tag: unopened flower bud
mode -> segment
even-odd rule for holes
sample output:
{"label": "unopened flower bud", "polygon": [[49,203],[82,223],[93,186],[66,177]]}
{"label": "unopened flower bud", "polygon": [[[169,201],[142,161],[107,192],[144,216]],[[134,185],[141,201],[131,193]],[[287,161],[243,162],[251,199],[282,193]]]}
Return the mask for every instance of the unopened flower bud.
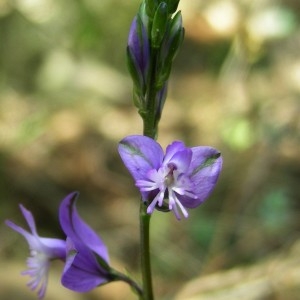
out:
{"label": "unopened flower bud", "polygon": [[169,18],[168,17],[168,7],[166,3],[165,2],[161,2],[156,11],[154,16],[151,33],[151,46],[154,48],[159,48],[164,37],[166,31]]}

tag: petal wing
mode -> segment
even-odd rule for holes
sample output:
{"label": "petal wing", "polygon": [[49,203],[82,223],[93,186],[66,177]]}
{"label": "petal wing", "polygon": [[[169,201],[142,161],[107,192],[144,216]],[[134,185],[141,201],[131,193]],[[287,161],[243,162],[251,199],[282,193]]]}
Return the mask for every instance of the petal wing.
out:
{"label": "petal wing", "polygon": [[87,292],[102,284],[106,283],[109,280],[106,272],[100,269],[99,265],[96,260],[95,256],[90,249],[89,249],[82,244],[81,245],[80,249],[76,249],[74,243],[69,237],[67,240],[67,257],[66,262],[61,280],[62,284],[67,288],[77,292]]}
{"label": "petal wing", "polygon": [[191,180],[193,184],[193,192],[197,197],[197,199],[194,199],[186,197],[182,197],[181,201],[183,205],[189,208],[193,208],[203,203],[212,192],[217,182],[220,173],[222,168],[222,159],[221,155],[219,151],[211,147],[203,146],[192,148],[193,155],[189,172]]}
{"label": "petal wing", "polygon": [[175,141],[166,147],[166,153],[164,159],[164,164],[167,164],[177,152],[184,151],[186,148],[183,142],[179,141]]}
{"label": "petal wing", "polygon": [[[191,161],[192,157],[192,150],[188,148],[183,149],[185,150],[181,150],[175,153],[170,159],[168,163],[169,164],[173,164],[176,166],[179,173],[186,173],[190,166]],[[164,163],[165,165],[165,162]]]}
{"label": "petal wing", "polygon": [[78,192],[73,192],[66,197],[62,202],[60,206],[59,213],[59,217],[61,226],[67,237],[71,238],[75,244],[83,244],[103,258],[107,263],[109,259],[107,249],[104,243],[91,227],[82,220],[77,211],[75,204],[75,202],[79,194]]}
{"label": "petal wing", "polygon": [[147,179],[146,174],[152,169],[159,169],[162,163],[163,157],[163,151],[161,147],[157,142],[150,138],[145,136],[136,135],[132,135],[127,137],[120,141],[118,149],[120,155],[125,165],[135,180]]}
{"label": "petal wing", "polygon": [[38,236],[37,232],[34,218],[31,212],[24,207],[24,206],[20,204],[19,206],[26,221],[30,229],[33,234],[33,235]]}

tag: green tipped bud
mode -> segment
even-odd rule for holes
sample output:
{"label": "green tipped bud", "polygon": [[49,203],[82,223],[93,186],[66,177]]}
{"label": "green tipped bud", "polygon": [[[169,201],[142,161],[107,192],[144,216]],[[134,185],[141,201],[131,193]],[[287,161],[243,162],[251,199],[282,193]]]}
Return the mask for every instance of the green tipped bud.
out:
{"label": "green tipped bud", "polygon": [[182,18],[180,10],[174,17],[172,20],[170,30],[168,35],[167,36],[166,43],[164,43],[164,47],[166,47],[165,51],[163,51],[167,54],[165,58],[167,61],[172,62],[175,57],[176,56],[184,38],[184,29],[182,26]]}
{"label": "green tipped bud", "polygon": [[182,13],[178,12],[171,21],[168,29],[162,42],[160,50],[159,63],[159,72],[156,84],[157,88],[161,88],[169,78],[172,66],[172,63],[179,50],[184,38],[184,29],[182,26],[182,19],[181,14]]}
{"label": "green tipped bud", "polygon": [[168,0],[167,2],[170,15],[171,14],[172,14],[176,12],[178,5],[180,0]]}
{"label": "green tipped bud", "polygon": [[144,2],[142,2],[139,8],[138,14],[142,22],[145,27],[146,28],[147,28],[149,20],[149,17],[146,10],[146,3]]}
{"label": "green tipped bud", "polygon": [[164,37],[166,31],[169,18],[168,15],[168,7],[166,3],[165,2],[161,2],[158,7],[155,13],[152,26],[151,35],[151,46],[154,48],[159,48]]}
{"label": "green tipped bud", "polygon": [[182,27],[182,18],[181,11],[178,11],[174,17],[172,19],[170,28],[170,32],[169,34],[171,39]]}
{"label": "green tipped bud", "polygon": [[146,12],[149,17],[149,18],[153,19],[157,8],[159,5],[160,1],[158,0],[145,0]]}

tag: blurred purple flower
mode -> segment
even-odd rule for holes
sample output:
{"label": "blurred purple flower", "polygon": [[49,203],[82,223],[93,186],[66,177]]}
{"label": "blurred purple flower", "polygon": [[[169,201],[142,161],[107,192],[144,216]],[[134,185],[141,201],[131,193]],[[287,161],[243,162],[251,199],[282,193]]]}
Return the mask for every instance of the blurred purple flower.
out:
{"label": "blurred purple flower", "polygon": [[24,275],[28,275],[33,278],[27,283],[31,290],[38,289],[38,296],[41,300],[45,295],[48,279],[48,274],[51,260],[58,259],[65,260],[66,248],[66,242],[63,240],[52,238],[48,238],[40,237],[37,232],[35,222],[33,217],[30,211],[29,211],[20,204],[20,208],[25,219],[30,229],[31,233],[9,220],[5,221],[6,225],[14,230],[24,236],[27,241],[29,245],[30,251],[30,257],[28,257],[27,262],[28,269],[20,274]]}
{"label": "blurred purple flower", "polygon": [[108,264],[109,259],[107,249],[105,245],[98,235],[84,222],[78,214],[75,204],[78,194],[77,192],[73,192],[64,199],[60,205],[59,214],[60,223],[63,230],[67,236],[67,255],[66,262],[61,281],[63,285],[67,288],[77,292],[86,292],[91,290],[100,285],[112,280],[112,279],[109,273],[110,268]]}
{"label": "blurred purple flower", "polygon": [[151,214],[156,206],[157,208],[164,207],[166,199],[168,209],[173,211],[177,219],[181,219],[181,213],[186,219],[188,216],[187,208],[195,208],[204,202],[214,189],[222,167],[222,159],[219,151],[211,147],[205,146],[201,146],[189,148],[185,146],[183,142],[175,141],[167,147],[165,156],[160,145],[155,141],[149,137],[137,135],[125,137],[119,144],[119,153],[125,165],[133,177],[137,186],[141,192],[143,201],[148,204],[147,213]]}

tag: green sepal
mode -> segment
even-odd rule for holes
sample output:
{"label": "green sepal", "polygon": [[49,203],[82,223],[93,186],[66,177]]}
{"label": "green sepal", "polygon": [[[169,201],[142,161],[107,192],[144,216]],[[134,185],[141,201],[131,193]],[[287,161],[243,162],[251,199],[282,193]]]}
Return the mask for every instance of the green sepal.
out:
{"label": "green sepal", "polygon": [[180,0],[168,0],[167,2],[170,15],[171,14],[172,14],[176,12],[178,5]]}
{"label": "green sepal", "polygon": [[171,63],[173,61],[177,54],[180,47],[181,46],[184,39],[184,32],[185,34],[184,28],[181,28],[174,36],[174,37],[169,46],[168,53],[165,59],[166,59],[166,61]]}
{"label": "green sepal", "polygon": [[137,107],[138,109],[142,109],[144,106],[144,98],[143,96],[138,89],[135,88],[137,87],[133,87],[133,102],[136,108]]}
{"label": "green sepal", "polygon": [[155,13],[159,5],[163,2],[167,3],[169,15],[170,14],[172,14],[176,12],[180,0],[145,0],[146,8],[147,15],[151,18],[154,18]]}
{"label": "green sepal", "polygon": [[172,66],[172,63],[177,54],[180,47],[184,39],[184,29],[182,26],[182,21],[181,12],[178,12],[174,17],[166,34],[161,46],[160,52],[158,73],[156,86],[159,90],[169,78]]}
{"label": "green sepal", "polygon": [[140,108],[138,111],[139,114],[143,120],[147,120],[147,117],[149,114],[148,110],[144,109],[145,108]]}
{"label": "green sepal", "polygon": [[167,48],[165,51],[167,54],[165,58],[168,62],[172,62],[178,52],[179,49],[183,41],[184,37],[184,29],[182,26],[182,18],[180,10],[174,17],[171,22],[171,24],[169,32],[166,36],[166,43],[164,43]]}
{"label": "green sepal", "polygon": [[126,54],[127,59],[127,63],[128,69],[133,81],[135,87],[141,94],[144,89],[144,81],[142,73],[132,52],[130,49],[131,48],[127,46],[126,50],[127,52],[127,56]]}
{"label": "green sepal", "polygon": [[103,269],[109,273],[110,273],[111,269],[111,268],[107,262],[100,256],[95,252],[93,250],[93,254],[94,254],[96,259],[98,263]]}
{"label": "green sepal", "polygon": [[153,21],[151,32],[151,46],[154,48],[159,48],[164,37],[167,27],[169,19],[168,14],[168,7],[166,3],[165,2],[161,2],[158,7],[156,11],[154,16]]}
{"label": "green sepal", "polygon": [[158,0],[145,0],[146,12],[149,17],[149,18],[153,19],[157,8],[159,5],[160,1]]}
{"label": "green sepal", "polygon": [[146,3],[144,2],[142,2],[139,8],[137,16],[138,16],[145,27],[145,28],[149,27],[147,25],[149,22],[149,15],[148,17],[147,12]]}
{"label": "green sepal", "polygon": [[163,87],[165,83],[168,79],[169,78],[172,67],[172,63],[170,62],[171,63],[167,63],[161,66],[161,68],[157,77],[156,86],[155,86],[157,90],[159,90]]}
{"label": "green sepal", "polygon": [[171,20],[170,28],[169,37],[172,38],[183,28],[182,25],[182,16],[181,11],[178,11],[175,15]]}

